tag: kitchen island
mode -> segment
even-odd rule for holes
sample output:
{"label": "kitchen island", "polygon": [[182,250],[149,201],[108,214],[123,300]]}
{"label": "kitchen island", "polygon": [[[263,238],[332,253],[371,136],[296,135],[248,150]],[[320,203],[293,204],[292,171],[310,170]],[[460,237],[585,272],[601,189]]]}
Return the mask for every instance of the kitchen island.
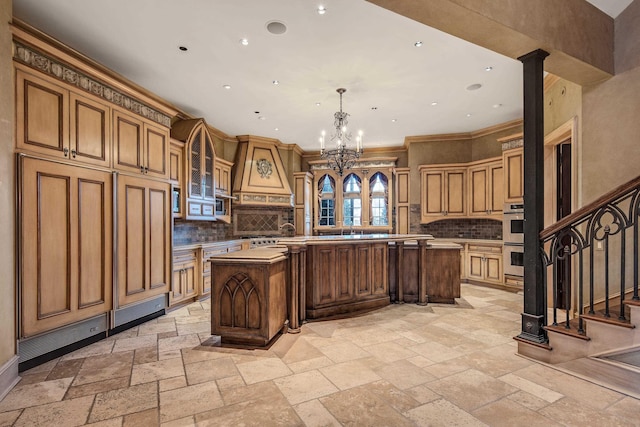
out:
{"label": "kitchen island", "polygon": [[[286,289],[286,309],[289,332],[299,332],[300,325],[308,319],[318,319],[351,315],[385,306],[394,302],[416,302],[423,305],[429,302],[454,302],[454,298],[459,297],[460,246],[456,244],[429,244],[434,238],[429,235],[402,234],[349,235],[280,238],[276,246],[260,248],[265,264],[272,265],[270,259],[282,264],[283,254],[287,254],[286,270],[275,280],[268,274],[254,277],[257,306],[247,312],[260,312],[262,321],[238,322],[238,326],[251,324],[252,329],[271,330],[261,340],[270,340],[273,332],[282,324],[283,319],[270,316],[270,310],[281,310],[274,307],[270,289]],[[227,327],[221,329],[219,314],[232,312],[232,300],[226,297],[225,283],[239,273],[246,273],[258,264],[257,257],[252,255],[255,249],[211,258],[214,281],[212,300],[212,333],[221,335],[224,343],[226,332],[228,339],[237,340],[239,329],[229,329],[230,322],[226,320]],[[282,292],[277,290],[278,300],[282,302]],[[261,322],[275,322],[269,327]]]}

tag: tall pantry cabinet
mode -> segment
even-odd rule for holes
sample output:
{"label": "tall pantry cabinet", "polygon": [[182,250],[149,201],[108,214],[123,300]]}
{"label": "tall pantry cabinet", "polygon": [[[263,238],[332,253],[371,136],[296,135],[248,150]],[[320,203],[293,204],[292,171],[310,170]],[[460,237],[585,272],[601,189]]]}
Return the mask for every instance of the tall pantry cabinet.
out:
{"label": "tall pantry cabinet", "polygon": [[[131,88],[117,76],[79,61],[68,48],[38,41],[24,29],[16,27],[14,31],[14,57],[16,96],[16,131],[18,223],[17,255],[18,267],[19,356],[22,364],[78,342],[105,336],[111,330],[165,308],[171,277],[171,188],[169,178],[169,122],[175,111],[136,89]],[[34,48],[21,43],[21,37],[29,39]]]}

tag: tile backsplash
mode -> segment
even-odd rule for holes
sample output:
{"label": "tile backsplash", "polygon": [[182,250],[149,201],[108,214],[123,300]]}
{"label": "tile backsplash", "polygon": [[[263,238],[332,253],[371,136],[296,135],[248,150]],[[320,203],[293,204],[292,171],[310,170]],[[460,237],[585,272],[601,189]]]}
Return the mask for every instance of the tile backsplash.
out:
{"label": "tile backsplash", "polygon": [[416,204],[411,206],[411,233],[430,234],[437,238],[455,238],[472,239],[495,240],[502,240],[502,222],[494,219],[475,219],[477,218],[446,219],[437,221],[427,224],[420,224],[420,205]]}

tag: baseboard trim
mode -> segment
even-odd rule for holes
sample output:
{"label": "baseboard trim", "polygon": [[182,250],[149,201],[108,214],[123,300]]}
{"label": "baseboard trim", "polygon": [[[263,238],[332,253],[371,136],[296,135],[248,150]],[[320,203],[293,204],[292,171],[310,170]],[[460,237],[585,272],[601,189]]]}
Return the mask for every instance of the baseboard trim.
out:
{"label": "baseboard trim", "polygon": [[0,369],[0,401],[2,401],[7,394],[12,390],[15,385],[19,382],[20,378],[18,374],[19,356],[15,355],[5,363]]}

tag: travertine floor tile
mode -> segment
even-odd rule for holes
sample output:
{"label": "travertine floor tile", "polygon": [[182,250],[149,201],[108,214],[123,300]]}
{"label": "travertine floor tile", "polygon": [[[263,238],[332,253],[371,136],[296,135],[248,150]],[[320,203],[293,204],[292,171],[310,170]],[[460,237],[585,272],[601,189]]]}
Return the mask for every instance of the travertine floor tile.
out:
{"label": "travertine floor tile", "polygon": [[78,386],[70,386],[65,396],[65,399],[71,399],[83,396],[92,395],[99,393],[128,387],[130,378],[127,374],[127,376],[114,378],[102,381],[94,382]]}
{"label": "travertine floor tile", "polygon": [[207,360],[186,365],[185,368],[188,383],[191,385],[239,375],[239,373],[235,365],[230,357]]}
{"label": "travertine floor tile", "polygon": [[45,404],[62,400],[73,378],[58,379],[60,380],[45,381],[38,383],[15,387],[12,391],[10,391],[0,403],[0,412],[10,411],[23,408]]}
{"label": "travertine floor tile", "polygon": [[543,408],[538,412],[541,414],[564,425],[587,426],[614,426],[625,427],[638,426],[638,417],[631,421],[613,414],[588,407],[571,398],[564,398]]}
{"label": "travertine floor tile", "polygon": [[417,425],[423,426],[446,427],[454,425],[458,427],[472,427],[487,426],[479,420],[450,402],[444,399],[440,399],[405,412],[405,415]]}
{"label": "travertine floor tile", "polygon": [[130,375],[133,364],[134,351],[127,351],[129,352],[115,353],[89,357],[85,359],[81,368],[73,383],[76,386]]}
{"label": "travertine floor tile", "polygon": [[476,370],[471,369],[461,373],[450,376],[443,379],[431,382],[425,385],[442,396],[450,402],[467,411],[471,411],[496,400],[497,400],[519,390],[510,385],[496,379]]}
{"label": "travertine floor tile", "polygon": [[122,427],[150,427],[159,425],[159,413],[157,408],[153,408],[148,410],[139,412],[134,414],[125,415],[123,419]]}
{"label": "travertine floor tile", "polygon": [[184,376],[185,372],[182,363],[169,359],[167,360],[159,361],[136,365],[133,366],[131,377],[131,385],[133,385],[175,377]]}
{"label": "travertine floor tile", "polygon": [[290,404],[294,405],[303,402],[331,394],[339,390],[317,370],[314,370],[277,379],[273,381],[279,388]]}
{"label": "travertine floor tile", "polygon": [[396,387],[402,390],[410,388],[435,380],[437,378],[421,369],[417,367],[406,360],[400,360],[395,362],[385,365],[374,370],[378,375],[394,385]]}
{"label": "travertine floor tile", "polygon": [[472,414],[477,418],[491,426],[500,427],[525,426],[530,427],[561,427],[561,424],[534,411],[528,409],[509,399],[504,399],[491,403],[476,410]]}
{"label": "travertine floor tile", "polygon": [[292,372],[279,358],[266,358],[264,359],[258,360],[246,363],[237,364],[237,367],[246,383],[251,384],[290,375]]}
{"label": "travertine floor tile", "polygon": [[20,427],[43,426],[47,425],[56,426],[54,425],[69,427],[84,425],[86,422],[94,399],[92,395],[81,398],[46,404],[25,409],[22,414],[15,423],[15,427]]}
{"label": "travertine floor tile", "polygon": [[358,389],[351,389],[330,395],[319,400],[336,419],[344,425],[357,426],[392,426],[396,427],[409,426],[413,426],[413,424],[390,406],[381,398],[360,388]]}
{"label": "travertine floor tile", "polygon": [[311,400],[294,406],[294,409],[306,427],[339,427],[341,425],[321,403],[317,400]]}
{"label": "travertine floor tile", "polygon": [[140,412],[152,408],[156,408],[158,404],[158,389],[156,381],[101,393],[95,395],[95,401],[89,418],[89,422],[94,422],[108,419],[123,415]]}
{"label": "travertine floor tile", "polygon": [[185,387],[160,393],[160,419],[162,423],[173,420],[196,414],[223,406],[223,402],[217,387],[215,381],[211,381],[204,383]]}
{"label": "travertine floor tile", "polygon": [[392,305],[357,317],[303,324],[299,335],[284,335],[269,349],[222,348],[219,337],[210,336],[209,300],[195,303],[20,374],[24,378],[0,404],[0,426],[94,425],[98,427],[149,426],[199,426],[276,425],[291,426],[466,425],[551,426],[556,425],[639,426],[640,401],[517,356],[517,343],[511,338],[520,331],[522,295],[462,284],[463,297],[457,305],[431,304],[422,308],[414,304]]}
{"label": "travertine floor tile", "polygon": [[357,361],[351,361],[329,366],[319,369],[321,373],[340,389],[344,390],[379,380],[382,378],[372,370],[364,366]]}

